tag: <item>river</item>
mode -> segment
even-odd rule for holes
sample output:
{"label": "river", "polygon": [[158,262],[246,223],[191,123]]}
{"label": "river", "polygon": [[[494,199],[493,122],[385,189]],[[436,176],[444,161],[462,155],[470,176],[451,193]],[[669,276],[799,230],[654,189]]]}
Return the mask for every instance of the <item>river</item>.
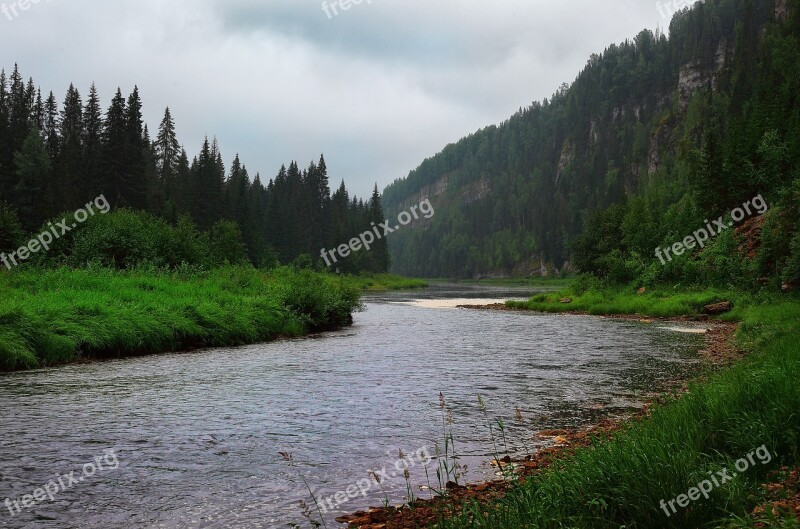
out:
{"label": "river", "polygon": [[[285,528],[291,523],[310,528],[299,502],[304,501],[319,519],[306,483],[319,500],[330,498],[324,517],[328,527],[338,527],[333,518],[384,501],[400,504],[407,490],[398,451],[412,459],[409,470],[414,494],[425,497],[431,493],[418,487],[437,484],[435,446],[443,447],[443,427],[452,430],[459,465],[468,466],[463,479],[473,481],[492,478],[496,469],[489,464],[494,450],[485,415],[479,410],[476,394],[485,400],[488,418],[502,417],[506,428],[506,449],[494,422],[495,439],[502,454],[520,455],[542,444],[536,431],[588,424],[601,416],[630,414],[668,379],[695,370],[701,337],[668,329],[665,325],[583,316],[562,316],[455,309],[448,300],[524,298],[532,292],[522,288],[437,285],[423,292],[368,295],[353,327],[317,336],[237,348],[223,348],[71,365],[0,376],[0,503],[9,498],[0,513],[0,528]],[[64,484],[42,501],[29,501],[30,507],[15,509],[12,503],[59,479]],[[367,469],[379,470],[383,492],[368,475]],[[443,394],[450,417],[442,417],[439,393]],[[290,465],[280,453],[291,453],[294,463]]]}

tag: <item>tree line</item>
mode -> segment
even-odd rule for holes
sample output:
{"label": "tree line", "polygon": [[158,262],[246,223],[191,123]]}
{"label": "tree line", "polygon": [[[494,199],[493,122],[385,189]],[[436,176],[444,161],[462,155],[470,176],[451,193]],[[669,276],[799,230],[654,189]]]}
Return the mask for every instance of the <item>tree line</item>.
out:
{"label": "tree line", "polygon": [[[125,208],[146,213],[174,225],[188,220],[201,232],[210,232],[217,224],[236,225],[232,236],[241,238],[248,259],[257,266],[294,263],[306,266],[320,266],[320,249],[339,246],[384,217],[378,189],[367,201],[350,195],[343,181],[336,191],[331,190],[324,155],[303,169],[293,161],[265,183],[257,172],[252,178],[237,153],[227,170],[217,140],[204,140],[198,154],[191,158],[178,139],[171,111],[167,107],[154,139],[142,118],[142,101],[137,86],[126,98],[119,88],[104,113],[94,84],[85,99],[71,83],[61,106],[51,91],[46,97],[30,78],[26,83],[17,64],[10,75],[0,71],[0,204],[0,249],[13,250],[22,234],[36,232],[47,220],[76,209],[103,193],[115,210]],[[388,249],[384,240],[368,252],[361,252],[337,264],[339,272],[386,272],[389,266]]]}

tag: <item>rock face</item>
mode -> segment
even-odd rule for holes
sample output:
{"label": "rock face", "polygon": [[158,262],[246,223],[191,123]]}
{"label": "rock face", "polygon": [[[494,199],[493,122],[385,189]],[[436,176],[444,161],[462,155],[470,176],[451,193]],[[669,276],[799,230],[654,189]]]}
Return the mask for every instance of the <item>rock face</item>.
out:
{"label": "rock face", "polygon": [[710,315],[718,315],[729,312],[733,308],[733,304],[728,301],[707,305],[704,309],[703,313]]}
{"label": "rock face", "polygon": [[564,170],[571,164],[575,157],[575,149],[573,145],[567,140],[562,148],[562,149],[559,161],[558,168],[556,173],[555,184],[557,186]]}
{"label": "rock face", "polygon": [[784,21],[788,18],[789,14],[789,0],[776,0],[775,5],[775,19],[778,21]]}
{"label": "rock face", "polygon": [[652,138],[648,155],[648,176],[652,177],[656,172],[661,163],[661,150],[670,145],[669,139],[670,137],[670,129],[668,125],[664,124],[658,128]]}
{"label": "rock face", "polygon": [[680,69],[679,80],[680,107],[682,111],[686,110],[690,100],[695,91],[709,85],[713,91],[717,88],[718,75],[724,67],[729,54],[733,53],[732,47],[723,38],[720,42],[714,57],[710,62],[704,64],[697,60],[687,63]]}

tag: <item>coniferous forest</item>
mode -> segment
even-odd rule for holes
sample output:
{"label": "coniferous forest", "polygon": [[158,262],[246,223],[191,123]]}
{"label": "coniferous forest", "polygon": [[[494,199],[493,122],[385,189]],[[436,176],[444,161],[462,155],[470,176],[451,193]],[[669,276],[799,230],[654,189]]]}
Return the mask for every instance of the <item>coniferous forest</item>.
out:
{"label": "coniferous forest", "polygon": [[[181,233],[207,242],[177,254],[187,264],[248,262],[266,268],[279,264],[295,264],[302,267],[321,267],[320,250],[337,246],[384,219],[377,187],[369,201],[350,196],[344,182],[332,193],[324,155],[303,169],[294,160],[266,182],[258,173],[252,175],[237,154],[227,166],[216,139],[204,141],[197,154],[190,156],[177,137],[174,119],[167,107],[157,130],[152,134],[142,118],[142,101],[137,87],[127,97],[118,89],[105,112],[94,84],[85,97],[71,84],[61,106],[51,91],[48,95],[30,79],[26,81],[17,64],[10,73],[0,72],[0,251],[13,251],[51,219],[79,208],[102,193],[112,208],[111,219],[93,219],[93,223],[107,222],[117,238],[139,225],[135,238],[146,239],[156,232],[176,232],[177,244],[186,242]],[[336,264],[339,272],[385,272],[389,266],[386,241],[378,241],[370,252],[358,252]],[[137,253],[142,244],[105,241],[106,255],[102,244],[93,244],[96,255],[83,256],[83,260],[118,261],[120,252]],[[118,265],[131,266],[145,261],[174,265],[176,248],[161,247],[151,255],[132,256]],[[70,247],[60,252],[50,252],[43,260],[69,262]]]}
{"label": "coniferous forest", "polygon": [[[800,225],[797,221],[800,179],[800,15],[797,3],[780,0],[725,0],[699,3],[676,14],[667,30],[645,31],[592,57],[571,85],[565,84],[548,100],[534,103],[499,125],[487,127],[451,145],[384,190],[384,206],[389,214],[426,195],[437,208],[437,223],[399,233],[392,239],[392,259],[395,272],[424,277],[524,276],[567,269],[593,273],[618,281],[753,282],[762,276],[777,276],[787,281],[800,280]],[[703,260],[687,253],[663,266],[654,255],[654,249],[677,241],[761,192],[771,207],[763,232],[766,239],[756,258],[740,263],[728,255],[737,244],[733,232],[725,233]]]}

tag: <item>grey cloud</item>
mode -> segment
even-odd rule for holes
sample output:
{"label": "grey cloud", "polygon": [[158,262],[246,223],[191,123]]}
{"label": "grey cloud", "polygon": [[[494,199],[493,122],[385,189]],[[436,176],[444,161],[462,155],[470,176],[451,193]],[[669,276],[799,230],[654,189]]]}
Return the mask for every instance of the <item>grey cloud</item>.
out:
{"label": "grey cloud", "polygon": [[251,172],[269,178],[290,158],[306,164],[324,151],[334,182],[344,178],[357,194],[367,196],[376,180],[381,187],[403,175],[447,144],[483,126],[503,121],[520,107],[550,96],[563,81],[571,82],[592,53],[637,34],[644,27],[654,28],[659,19],[654,1],[619,0],[613,3],[588,0],[376,0],[358,5],[330,20],[321,9],[322,0],[54,0],[36,5],[12,22],[0,16],[0,66],[10,70],[15,62],[46,91],[53,89],[60,100],[71,81],[85,94],[90,83],[96,80],[105,108],[118,85],[127,93],[137,83],[145,103],[145,117],[154,132],[165,106],[172,108],[181,138],[192,155],[196,153],[205,134],[217,135],[227,164],[237,151]]}

